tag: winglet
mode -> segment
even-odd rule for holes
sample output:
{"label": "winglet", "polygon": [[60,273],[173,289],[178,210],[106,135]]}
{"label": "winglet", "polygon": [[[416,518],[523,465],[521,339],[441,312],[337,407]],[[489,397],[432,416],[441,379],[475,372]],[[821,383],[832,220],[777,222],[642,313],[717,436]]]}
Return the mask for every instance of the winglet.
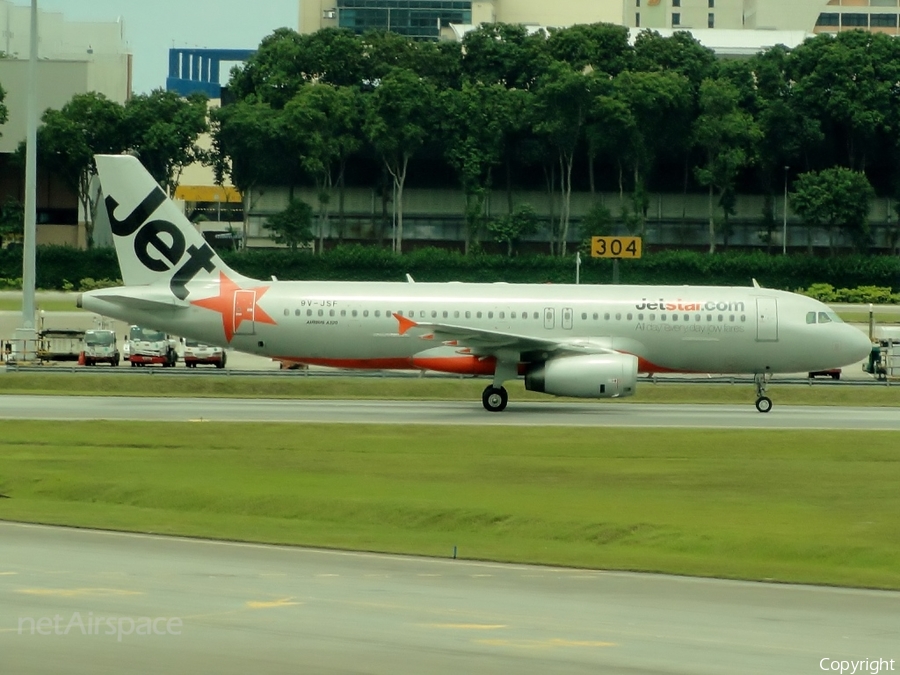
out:
{"label": "winglet", "polygon": [[398,330],[399,335],[403,335],[411,329],[419,325],[415,321],[400,314],[394,312],[393,317],[398,320],[399,325]]}

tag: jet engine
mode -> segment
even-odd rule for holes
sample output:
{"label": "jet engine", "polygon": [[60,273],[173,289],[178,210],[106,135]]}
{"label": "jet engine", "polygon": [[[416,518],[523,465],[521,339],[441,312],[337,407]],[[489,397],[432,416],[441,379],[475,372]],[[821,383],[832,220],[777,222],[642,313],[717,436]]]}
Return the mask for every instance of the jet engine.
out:
{"label": "jet engine", "polygon": [[631,396],[635,393],[637,376],[638,360],[634,355],[619,353],[595,354],[557,357],[528,367],[525,377],[525,386],[527,390],[562,396],[586,398],[611,398]]}

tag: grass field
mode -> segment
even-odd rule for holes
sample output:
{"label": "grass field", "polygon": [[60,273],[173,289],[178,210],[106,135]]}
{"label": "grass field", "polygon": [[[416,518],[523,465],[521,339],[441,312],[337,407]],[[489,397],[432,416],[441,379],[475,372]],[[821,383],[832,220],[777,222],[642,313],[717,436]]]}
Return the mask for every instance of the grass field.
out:
{"label": "grass field", "polygon": [[[479,400],[489,379],[341,377],[306,377],[300,372],[273,377],[232,375],[208,377],[185,373],[170,376],[164,369],[157,369],[152,376],[144,372],[119,376],[103,373],[0,373],[0,394],[35,394],[161,396],[243,397],[252,398],[381,399],[454,400]],[[832,386],[827,383],[814,385],[771,385],[768,392],[777,405],[896,406],[900,403],[900,386]],[[748,382],[733,384],[682,384],[639,381],[635,397],[618,400],[594,401],[594,405],[603,406],[636,403],[687,403],[754,404],[754,387]],[[571,401],[525,391],[523,381],[507,382],[511,402],[527,400],[542,401],[554,400]]]}
{"label": "grass field", "polygon": [[[36,309],[49,312],[70,311],[84,311],[77,308],[75,294],[70,299],[58,300],[47,300],[38,298],[36,304]],[[0,311],[11,311],[20,312],[22,303],[20,298],[0,298]]]}
{"label": "grass field", "polygon": [[896,434],[872,432],[587,429],[445,428],[439,435],[427,427],[178,423],[54,422],[3,422],[0,456],[0,519],[246,540],[446,556],[458,545],[461,557],[714,576],[900,589],[900,462]]}

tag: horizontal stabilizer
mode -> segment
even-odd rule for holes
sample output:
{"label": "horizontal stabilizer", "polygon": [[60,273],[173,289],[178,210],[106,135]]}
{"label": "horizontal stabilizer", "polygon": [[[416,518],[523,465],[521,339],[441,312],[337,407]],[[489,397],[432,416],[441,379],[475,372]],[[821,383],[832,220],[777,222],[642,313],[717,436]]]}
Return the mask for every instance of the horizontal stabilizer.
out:
{"label": "horizontal stabilizer", "polygon": [[[186,308],[190,306],[189,302],[181,300],[173,295],[167,284],[162,286],[129,286],[95,290],[82,294],[91,298],[112,303],[122,307],[130,307],[136,309],[153,310],[165,307],[172,308]],[[79,299],[79,306],[83,301]]]}

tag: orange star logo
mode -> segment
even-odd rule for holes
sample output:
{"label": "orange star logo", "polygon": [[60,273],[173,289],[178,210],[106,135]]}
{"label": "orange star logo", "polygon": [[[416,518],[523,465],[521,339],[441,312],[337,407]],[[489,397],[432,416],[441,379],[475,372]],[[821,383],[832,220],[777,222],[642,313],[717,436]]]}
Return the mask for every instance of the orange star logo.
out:
{"label": "orange star logo", "polygon": [[234,334],[238,332],[242,322],[247,321],[276,325],[275,321],[258,305],[259,299],[269,290],[270,286],[262,286],[244,290],[220,271],[219,290],[218,295],[194,301],[191,304],[218,312],[222,315],[223,328],[226,340],[229,344]]}

